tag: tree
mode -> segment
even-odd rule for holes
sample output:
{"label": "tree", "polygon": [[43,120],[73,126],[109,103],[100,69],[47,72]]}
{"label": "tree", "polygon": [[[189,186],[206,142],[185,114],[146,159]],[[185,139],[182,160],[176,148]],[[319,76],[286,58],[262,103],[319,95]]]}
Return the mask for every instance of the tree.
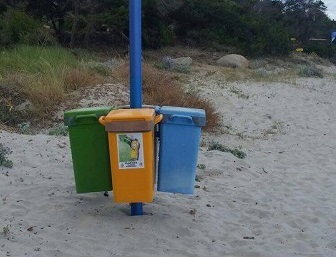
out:
{"label": "tree", "polygon": [[170,17],[176,25],[176,31],[178,36],[184,38],[188,38],[196,43],[208,41],[217,41],[225,44],[234,42],[237,36],[240,32],[242,28],[241,16],[240,13],[242,9],[235,1],[227,0],[210,1],[198,0],[186,0],[179,9],[171,13]]}
{"label": "tree", "polygon": [[64,44],[67,43],[70,47],[74,47],[77,45],[83,45],[88,46],[92,35],[104,26],[109,28],[109,33],[114,33],[117,27],[118,33],[125,28],[125,24],[127,24],[128,11],[126,6],[128,1],[126,0],[43,0],[37,1],[33,0],[29,0],[26,10],[40,19],[46,19],[46,22],[51,24],[60,42]]}
{"label": "tree", "polygon": [[68,14],[71,9],[71,0],[41,0],[37,1],[33,0],[29,0],[26,7],[26,10],[37,18],[41,20],[45,19],[45,22],[50,24],[56,35],[60,43],[65,41],[65,21]]}
{"label": "tree", "polygon": [[256,15],[261,16],[270,21],[282,22],[284,17],[283,8],[283,4],[281,0],[259,0],[261,1],[257,1],[253,7],[253,11]]}
{"label": "tree", "polygon": [[327,8],[323,2],[319,0],[287,0],[284,4],[284,20],[286,25],[290,30],[293,36],[297,37],[301,42],[306,42],[312,37],[320,36],[325,33],[325,25],[329,18],[327,16],[325,12]]}

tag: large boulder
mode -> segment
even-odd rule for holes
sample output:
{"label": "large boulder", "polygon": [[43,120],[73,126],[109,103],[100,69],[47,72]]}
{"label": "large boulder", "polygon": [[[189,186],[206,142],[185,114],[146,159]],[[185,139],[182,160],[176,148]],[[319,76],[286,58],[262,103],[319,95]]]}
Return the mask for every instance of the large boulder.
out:
{"label": "large boulder", "polygon": [[224,56],[217,60],[217,65],[226,67],[237,68],[248,68],[249,66],[249,62],[244,56],[235,54],[230,54],[225,56]]}
{"label": "large boulder", "polygon": [[192,59],[193,58],[188,57],[172,58],[168,56],[167,56],[162,59],[163,64],[163,67],[170,70],[173,70],[184,73],[187,73],[191,71]]}

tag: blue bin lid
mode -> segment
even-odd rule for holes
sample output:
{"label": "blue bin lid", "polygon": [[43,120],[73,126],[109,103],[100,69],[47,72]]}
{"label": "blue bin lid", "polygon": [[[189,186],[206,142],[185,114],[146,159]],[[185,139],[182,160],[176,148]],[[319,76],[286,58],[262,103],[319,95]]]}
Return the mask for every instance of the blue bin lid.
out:
{"label": "blue bin lid", "polygon": [[[181,107],[167,106],[163,106],[156,110],[158,114],[162,114],[163,115],[163,119],[160,123],[165,123],[170,122],[168,123],[173,123],[172,118],[176,117],[181,118],[185,117],[187,119],[192,120],[192,125],[199,126],[205,126],[206,122],[206,115],[205,110],[201,109],[191,108]],[[188,122],[186,122],[186,125],[188,125]]]}

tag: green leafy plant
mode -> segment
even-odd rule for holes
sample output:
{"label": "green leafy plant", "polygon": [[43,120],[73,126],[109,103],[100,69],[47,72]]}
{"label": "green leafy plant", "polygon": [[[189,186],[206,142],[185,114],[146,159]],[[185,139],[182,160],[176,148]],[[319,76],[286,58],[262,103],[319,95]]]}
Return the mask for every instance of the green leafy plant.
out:
{"label": "green leafy plant", "polygon": [[11,168],[13,167],[13,163],[12,161],[7,159],[7,155],[11,153],[11,150],[7,147],[5,147],[1,142],[0,145],[0,166],[5,166],[3,167]]}
{"label": "green leafy plant", "polygon": [[223,152],[228,152],[232,154],[238,158],[243,159],[246,157],[246,153],[236,148],[232,149],[225,146],[217,142],[212,142],[209,144],[208,151],[213,150],[217,150]]}
{"label": "green leafy plant", "polygon": [[249,95],[243,93],[242,90],[239,89],[234,86],[232,86],[229,91],[237,95],[238,98],[248,99],[249,97]]}
{"label": "green leafy plant", "polygon": [[20,10],[12,9],[10,8],[1,18],[4,20],[0,26],[0,43],[4,44],[23,43],[27,43],[27,37],[35,32],[42,27],[41,23],[37,20],[30,16],[26,13]]}
{"label": "green leafy plant", "polygon": [[23,134],[30,134],[31,131],[30,124],[29,122],[23,122],[21,123],[20,123],[17,125],[20,133]]}
{"label": "green leafy plant", "polygon": [[198,175],[196,175],[195,180],[197,182],[201,182],[202,181],[202,177]]}
{"label": "green leafy plant", "polygon": [[63,125],[59,125],[61,126],[58,126],[54,128],[50,129],[48,134],[50,135],[61,136],[67,136],[68,134],[68,127]]}
{"label": "green leafy plant", "polygon": [[301,66],[298,72],[298,75],[302,77],[314,77],[323,78],[323,74],[321,70],[319,69],[314,65],[304,65],[302,66]]}
{"label": "green leafy plant", "polygon": [[9,225],[5,226],[3,228],[3,233],[6,237],[10,232]]}
{"label": "green leafy plant", "polygon": [[202,170],[206,169],[206,165],[202,164],[198,164],[197,167]]}

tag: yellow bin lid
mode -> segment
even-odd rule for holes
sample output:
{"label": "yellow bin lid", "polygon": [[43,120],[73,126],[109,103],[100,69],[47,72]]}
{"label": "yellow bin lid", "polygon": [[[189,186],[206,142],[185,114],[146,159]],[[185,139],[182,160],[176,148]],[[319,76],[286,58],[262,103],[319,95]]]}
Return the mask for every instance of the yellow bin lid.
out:
{"label": "yellow bin lid", "polygon": [[155,124],[160,121],[163,117],[155,117],[155,110],[148,108],[141,108],[137,109],[123,109],[113,110],[109,112],[107,116],[100,117],[99,122],[105,126],[105,130],[109,132],[121,132],[128,131],[126,132],[141,131],[148,131],[153,130]]}
{"label": "yellow bin lid", "polygon": [[141,120],[145,121],[149,121],[154,119],[155,111],[154,109],[144,108],[141,108],[137,109],[122,109],[114,110],[110,111],[106,117],[105,118],[105,122],[109,122],[128,121]]}

